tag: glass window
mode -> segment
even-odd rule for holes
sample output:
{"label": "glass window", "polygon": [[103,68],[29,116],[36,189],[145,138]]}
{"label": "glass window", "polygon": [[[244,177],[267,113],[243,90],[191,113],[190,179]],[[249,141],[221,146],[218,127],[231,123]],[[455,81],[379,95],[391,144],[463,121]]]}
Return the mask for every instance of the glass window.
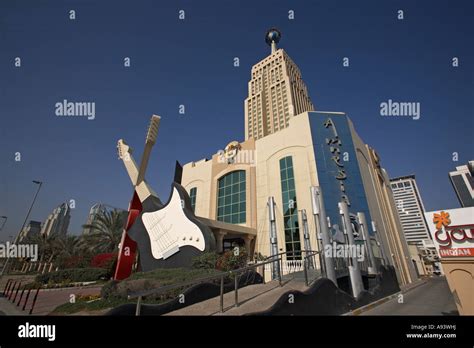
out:
{"label": "glass window", "polygon": [[197,189],[198,188],[194,187],[190,189],[190,193],[189,194],[191,202],[191,206],[194,213],[195,210],[196,198],[197,193]]}
{"label": "glass window", "polygon": [[239,170],[227,174],[218,180],[217,220],[229,223],[237,224],[246,222],[246,180],[245,171]]}
{"label": "glass window", "polygon": [[292,157],[288,156],[280,160],[280,174],[283,203],[282,201],[284,223],[285,245],[287,252],[294,252],[293,254],[289,253],[286,258],[289,260],[301,259],[301,252],[300,236],[297,205],[295,184],[293,168]]}

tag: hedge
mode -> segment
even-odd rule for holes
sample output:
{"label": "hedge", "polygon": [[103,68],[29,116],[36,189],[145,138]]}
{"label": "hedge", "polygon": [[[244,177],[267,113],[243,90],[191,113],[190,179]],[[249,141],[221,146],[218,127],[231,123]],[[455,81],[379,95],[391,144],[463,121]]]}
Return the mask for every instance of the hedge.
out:
{"label": "hedge", "polygon": [[44,284],[70,283],[71,282],[81,282],[94,281],[102,279],[110,279],[110,270],[99,268],[78,268],[76,269],[66,269],[44,274],[38,275],[35,279],[36,282]]}
{"label": "hedge", "polygon": [[[117,299],[126,300],[129,293],[134,292],[158,288],[164,286],[182,283],[186,281],[209,276],[220,273],[218,270],[196,269],[174,268],[175,269],[158,269],[148,272],[139,272],[135,273],[130,277],[121,281],[117,281],[111,280],[102,287],[101,292],[102,299],[113,300]],[[184,289],[178,288],[159,295],[151,295],[147,296],[147,300],[158,300],[163,301],[177,296]]]}

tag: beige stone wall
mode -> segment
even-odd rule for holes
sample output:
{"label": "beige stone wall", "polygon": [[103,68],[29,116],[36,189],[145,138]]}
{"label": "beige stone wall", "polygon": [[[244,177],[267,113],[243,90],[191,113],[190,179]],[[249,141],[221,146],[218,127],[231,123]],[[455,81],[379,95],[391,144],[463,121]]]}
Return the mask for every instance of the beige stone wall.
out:
{"label": "beige stone wall", "polygon": [[200,160],[202,161],[188,163],[183,166],[182,184],[189,194],[191,188],[196,187],[197,189],[197,196],[195,208],[195,215],[210,218],[211,195],[212,177],[212,160]]}
{"label": "beige stone wall", "polygon": [[[275,134],[269,135],[256,141],[257,157],[257,174],[256,178],[257,184],[257,233],[256,250],[267,256],[270,255],[269,228],[267,201],[270,196],[274,197],[276,205],[277,232],[278,246],[281,251],[285,251],[285,240],[283,224],[280,167],[279,160],[287,156],[292,156],[298,210],[306,209],[308,217],[308,225],[310,233],[311,250],[317,250],[317,241],[314,233],[315,229],[311,203],[310,187],[318,184],[315,159],[308,117],[306,112],[290,119],[290,126]],[[302,249],[304,248],[303,237],[303,230],[300,215],[300,236]]]}
{"label": "beige stone wall", "polygon": [[421,257],[419,248],[414,244],[408,244],[408,248],[411,260],[415,262],[416,264],[416,269],[421,277],[423,275],[428,275],[428,272],[424,264],[422,257]]}
{"label": "beige stone wall", "polygon": [[379,179],[379,184],[382,189],[383,199],[384,203],[387,207],[386,210],[388,213],[387,217],[390,224],[390,234],[394,239],[397,247],[396,247],[400,260],[404,275],[405,282],[408,283],[415,281],[417,277],[413,264],[408,260],[410,260],[408,248],[408,243],[405,236],[397,210],[396,205],[392,191],[389,177],[384,168],[377,168],[377,172]]}
{"label": "beige stone wall", "polygon": [[450,289],[453,294],[458,310],[461,315],[474,315],[474,258],[460,258],[446,259],[446,258],[441,261]]}
{"label": "beige stone wall", "polygon": [[355,149],[363,183],[372,220],[375,221],[380,239],[386,255],[391,263],[395,268],[399,282],[402,284],[407,284],[417,279],[416,272],[413,265],[398,215],[390,186],[390,182],[383,170],[377,163],[377,159],[375,153],[362,140],[355,131],[353,124],[349,122]]}
{"label": "beige stone wall", "polygon": [[[219,178],[235,170],[246,170],[247,192],[246,196],[247,204],[247,221],[243,225],[257,229],[257,237],[255,243],[255,251],[261,253],[266,256],[270,255],[269,242],[269,230],[267,201],[269,196],[273,196],[277,205],[277,220],[278,244],[280,251],[285,251],[285,240],[283,224],[283,216],[281,212],[282,200],[279,160],[284,157],[291,155],[293,159],[298,210],[306,209],[308,217],[308,225],[310,232],[311,250],[317,250],[317,244],[314,220],[312,214],[310,187],[318,184],[315,159],[307,112],[290,119],[290,127],[256,141],[252,138],[241,143],[241,151],[255,151],[253,158],[256,163],[238,163],[232,164],[222,163],[220,154],[214,154],[210,160],[184,164],[183,169],[182,184],[188,192],[193,187],[197,187],[196,208],[196,215],[211,219],[216,219],[217,199],[217,183]],[[300,236],[302,248],[304,247],[302,223],[300,215]]]}
{"label": "beige stone wall", "polygon": [[255,162],[255,142],[252,138],[240,144],[241,148],[238,153],[237,161],[234,163],[228,163],[224,159],[221,153],[214,154],[211,159],[188,163],[183,166],[182,184],[189,193],[192,187],[197,187],[195,215],[215,220],[217,217],[217,185],[219,178],[233,171],[242,170],[246,171],[246,184],[247,188],[246,197],[246,223],[241,225],[249,227],[256,227],[256,212],[255,191],[256,184],[255,179],[256,173],[254,160]]}

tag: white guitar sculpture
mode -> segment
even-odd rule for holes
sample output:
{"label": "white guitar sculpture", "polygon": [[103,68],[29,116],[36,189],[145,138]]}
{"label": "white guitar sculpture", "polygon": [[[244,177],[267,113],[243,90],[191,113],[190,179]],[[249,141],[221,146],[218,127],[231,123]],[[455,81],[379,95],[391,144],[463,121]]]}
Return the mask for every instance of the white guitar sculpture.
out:
{"label": "white guitar sculpture", "polygon": [[143,213],[142,220],[150,237],[153,256],[157,259],[166,259],[177,252],[181,246],[192,246],[204,252],[205,247],[205,243],[201,229],[185,215],[182,205],[182,200],[180,194],[174,187],[171,199],[166,206],[161,209],[154,212]]}
{"label": "white guitar sculpture", "polygon": [[206,247],[206,243],[202,229],[202,224],[197,220],[193,214],[185,214],[184,203],[184,194],[177,189],[178,185],[173,183],[172,195],[168,203],[164,207],[159,207],[156,203],[158,200],[157,196],[145,181],[144,177],[151,149],[156,141],[160,119],[160,117],[154,115],[151,120],[146,139],[145,147],[140,167],[138,168],[132,156],[132,150],[121,138],[118,142],[117,146],[119,158],[122,159],[132,182],[143,206],[143,210],[141,214],[141,218],[149,237],[152,255],[157,260],[165,260],[179,251],[181,247],[188,246],[192,246],[200,251],[204,251]]}

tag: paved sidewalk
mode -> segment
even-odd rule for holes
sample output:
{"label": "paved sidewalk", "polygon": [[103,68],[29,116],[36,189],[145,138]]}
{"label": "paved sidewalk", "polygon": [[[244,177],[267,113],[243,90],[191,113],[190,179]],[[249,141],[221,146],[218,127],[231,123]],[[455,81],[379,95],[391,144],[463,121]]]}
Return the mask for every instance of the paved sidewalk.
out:
{"label": "paved sidewalk", "polygon": [[[47,315],[53,311],[59,305],[69,302],[71,298],[71,295],[77,296],[82,295],[100,295],[101,286],[90,286],[88,287],[72,287],[57,289],[43,289],[39,292],[32,315]],[[20,299],[20,292],[18,293],[17,298],[14,304],[5,297],[1,296],[0,299],[0,314],[9,315],[28,315],[32,305],[36,290],[33,290],[30,294],[29,299],[25,294],[21,299],[20,307],[16,305]],[[27,298],[28,302],[24,311],[21,310]]]}
{"label": "paved sidewalk", "polygon": [[100,295],[100,291],[102,286],[91,286],[89,287],[71,287],[59,289],[51,289],[41,290],[38,296],[36,304],[33,311],[33,315],[46,315],[53,311],[57,307],[62,304],[69,302],[71,298],[71,295],[77,296],[82,295]]}
{"label": "paved sidewalk", "polygon": [[22,311],[21,312],[21,308],[19,308],[14,304],[13,304],[6,298],[2,296],[0,298],[0,315],[27,315],[27,313]]}

